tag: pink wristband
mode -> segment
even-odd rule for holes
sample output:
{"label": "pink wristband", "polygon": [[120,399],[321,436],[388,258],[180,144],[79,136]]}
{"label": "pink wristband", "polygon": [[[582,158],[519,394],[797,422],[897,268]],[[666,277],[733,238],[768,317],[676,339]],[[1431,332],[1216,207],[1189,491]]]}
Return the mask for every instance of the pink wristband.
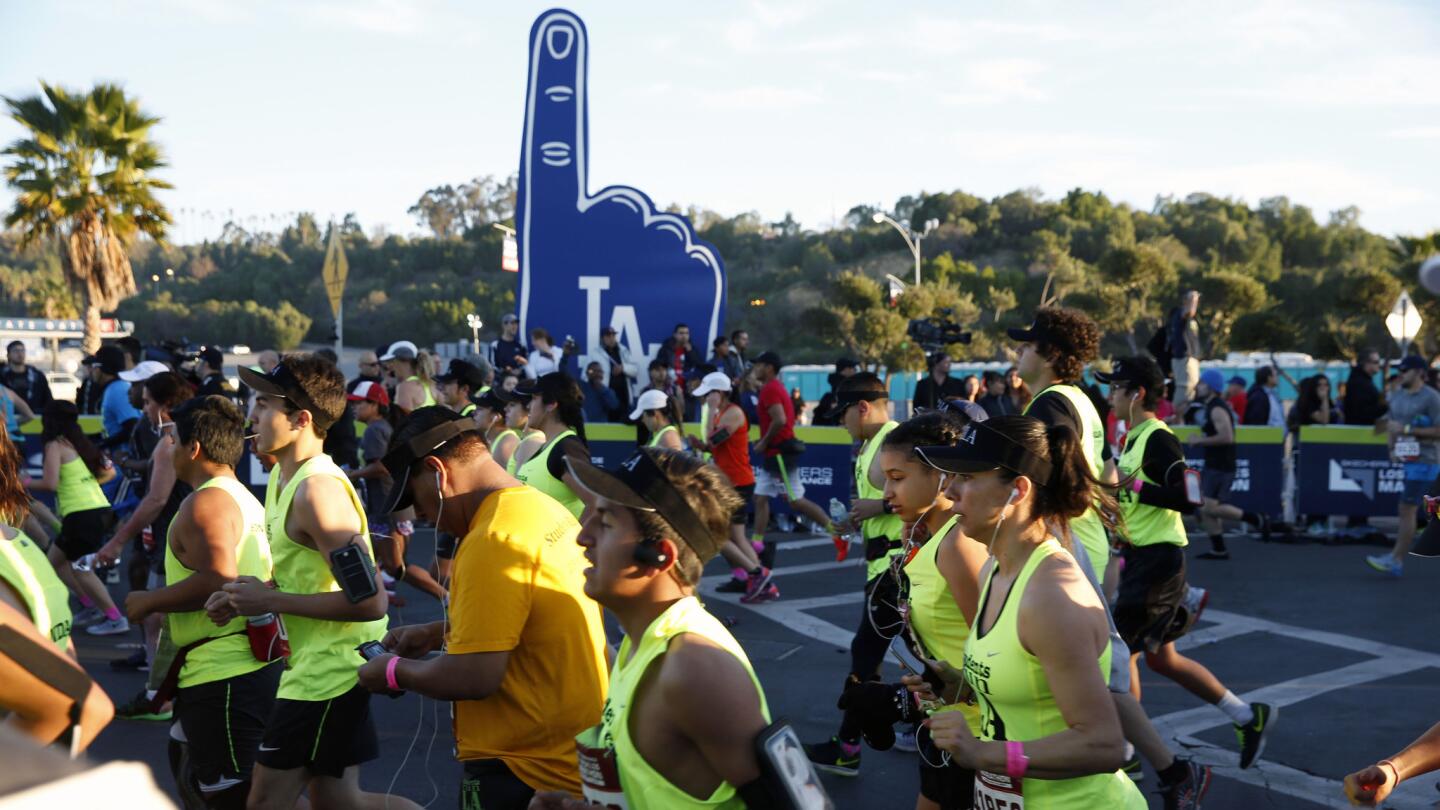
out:
{"label": "pink wristband", "polygon": [[1006,749],[1006,774],[1015,779],[1023,778],[1028,768],[1029,758],[1024,754],[1023,743],[1015,741],[1007,741],[1005,745]]}
{"label": "pink wristband", "polygon": [[385,670],[386,684],[389,689],[396,692],[402,691],[396,680],[396,672],[400,658],[399,656],[393,656],[386,665]]}
{"label": "pink wristband", "polygon": [[1136,477],[1132,484],[1132,488],[1135,493],[1139,493],[1142,489],[1143,483],[1140,478]]}

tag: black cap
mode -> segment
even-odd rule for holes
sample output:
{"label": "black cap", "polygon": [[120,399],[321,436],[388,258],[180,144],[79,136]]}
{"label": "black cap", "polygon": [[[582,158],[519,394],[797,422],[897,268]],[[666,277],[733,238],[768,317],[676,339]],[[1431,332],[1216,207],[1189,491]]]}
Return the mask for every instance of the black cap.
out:
{"label": "black cap", "polygon": [[613,335],[618,334],[617,330],[612,326],[606,326],[602,328],[600,333],[602,336],[607,335]]}
{"label": "black cap", "polygon": [[836,391],[836,404],[823,415],[826,420],[834,420],[840,418],[848,408],[862,401],[869,402],[888,399],[888,393],[884,391],[846,391]]}
{"label": "black cap", "polygon": [[564,459],[571,473],[582,487],[594,494],[632,509],[656,513],[680,534],[680,539],[695,552],[703,564],[717,555],[727,540],[727,535],[717,536],[709,530],[646,449],[638,449],[610,472],[596,467],[587,459],[571,456]]}
{"label": "black cap", "polygon": [[764,363],[772,366],[778,371],[783,365],[778,354],[773,351],[766,351],[754,359],[754,364]]}
{"label": "black cap", "polygon": [[1115,360],[1109,373],[1096,371],[1094,375],[1097,381],[1103,384],[1133,384],[1142,386],[1151,391],[1163,391],[1165,378],[1157,363],[1149,357],[1121,357]]}
{"label": "black cap", "polygon": [[480,368],[466,361],[458,359],[452,359],[445,374],[435,376],[434,381],[438,383],[457,382],[470,388],[472,393],[477,392],[484,386],[484,375]]}
{"label": "black cap", "polygon": [[495,411],[503,411],[507,402],[499,396],[495,387],[487,390],[474,399],[475,406]]}
{"label": "black cap", "polygon": [[1007,335],[1013,340],[1019,342],[1038,342],[1042,340],[1046,337],[1046,333],[1042,326],[1037,322],[1025,328],[1013,327],[1007,329]]}
{"label": "black cap", "polygon": [[409,474],[415,463],[430,455],[456,437],[479,429],[474,420],[441,406],[428,406],[414,411],[401,428],[392,438],[382,463],[393,480],[385,506],[379,513],[388,514],[413,506],[413,499],[408,487]]}
{"label": "black cap", "polygon": [[100,346],[94,356],[93,365],[99,366],[102,371],[116,377],[121,371],[125,370],[126,353],[120,347],[113,344]]}
{"label": "black cap", "polygon": [[503,403],[517,402],[523,405],[528,403],[538,392],[537,381],[528,379],[521,379],[512,391],[507,391],[499,387],[491,389]]}
{"label": "black cap", "polygon": [[334,420],[328,419],[316,406],[313,399],[284,363],[277,363],[268,375],[244,366],[238,367],[238,374],[244,383],[258,393],[284,398],[295,404],[300,409],[309,411],[314,424],[321,429],[329,428]]}
{"label": "black cap", "polygon": [[964,429],[958,442],[954,445],[915,447],[916,454],[929,465],[944,472],[955,473],[975,473],[1002,468],[1029,478],[1038,485],[1045,486],[1051,480],[1053,469],[1051,463],[1032,454],[1025,448],[983,422],[972,421]]}
{"label": "black cap", "polygon": [[843,357],[836,360],[835,365],[836,374],[848,369],[858,368],[859,364],[856,360],[847,357]]}
{"label": "black cap", "polygon": [[217,347],[210,346],[203,349],[199,352],[198,358],[203,361],[212,368],[218,370],[222,368],[224,359],[223,352]]}

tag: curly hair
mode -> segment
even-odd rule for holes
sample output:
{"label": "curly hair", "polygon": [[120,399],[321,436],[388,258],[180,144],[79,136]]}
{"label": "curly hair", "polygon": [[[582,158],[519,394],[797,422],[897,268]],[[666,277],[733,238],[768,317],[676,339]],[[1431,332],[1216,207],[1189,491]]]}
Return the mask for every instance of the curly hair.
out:
{"label": "curly hair", "polygon": [[[717,546],[722,546],[729,536],[731,515],[742,505],[742,500],[726,476],[715,466],[686,453],[660,448],[645,448],[640,451],[650,456],[714,538]],[[705,561],[685,542],[677,542],[676,574],[687,586],[699,583]],[[634,515],[642,536],[648,540],[655,540],[663,537],[678,538],[680,534],[658,513],[635,510]]]}
{"label": "curly hair", "polygon": [[1068,382],[1080,379],[1085,366],[1094,360],[1098,355],[1101,332],[1092,319],[1080,311],[1069,308],[1048,307],[1039,309],[1036,313],[1034,327],[1042,336],[1035,344],[1036,351],[1050,363],[1058,380]]}

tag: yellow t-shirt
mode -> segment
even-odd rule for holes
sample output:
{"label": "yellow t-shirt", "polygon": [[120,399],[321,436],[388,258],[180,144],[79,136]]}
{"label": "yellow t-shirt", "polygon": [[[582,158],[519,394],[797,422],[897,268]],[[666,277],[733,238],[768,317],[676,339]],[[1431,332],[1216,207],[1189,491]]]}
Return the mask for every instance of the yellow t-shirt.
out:
{"label": "yellow t-shirt", "polygon": [[483,501],[455,555],[450,596],[447,654],[467,654],[510,651],[506,672],[497,692],[482,700],[455,701],[453,716],[459,761],[498,758],[520,779],[536,790],[563,790],[578,795],[581,791],[574,736],[599,722],[608,683],[600,606],[584,594],[584,570],[589,566],[576,542],[579,524],[565,507],[534,488],[521,486],[496,491]]}

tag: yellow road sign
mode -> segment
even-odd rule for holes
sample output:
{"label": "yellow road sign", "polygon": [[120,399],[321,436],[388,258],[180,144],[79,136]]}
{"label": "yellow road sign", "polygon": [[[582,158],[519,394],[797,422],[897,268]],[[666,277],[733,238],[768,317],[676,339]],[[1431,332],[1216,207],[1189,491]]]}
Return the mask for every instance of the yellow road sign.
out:
{"label": "yellow road sign", "polygon": [[333,315],[339,317],[344,289],[348,275],[348,262],[340,242],[338,230],[332,225],[330,237],[327,248],[322,274]]}

